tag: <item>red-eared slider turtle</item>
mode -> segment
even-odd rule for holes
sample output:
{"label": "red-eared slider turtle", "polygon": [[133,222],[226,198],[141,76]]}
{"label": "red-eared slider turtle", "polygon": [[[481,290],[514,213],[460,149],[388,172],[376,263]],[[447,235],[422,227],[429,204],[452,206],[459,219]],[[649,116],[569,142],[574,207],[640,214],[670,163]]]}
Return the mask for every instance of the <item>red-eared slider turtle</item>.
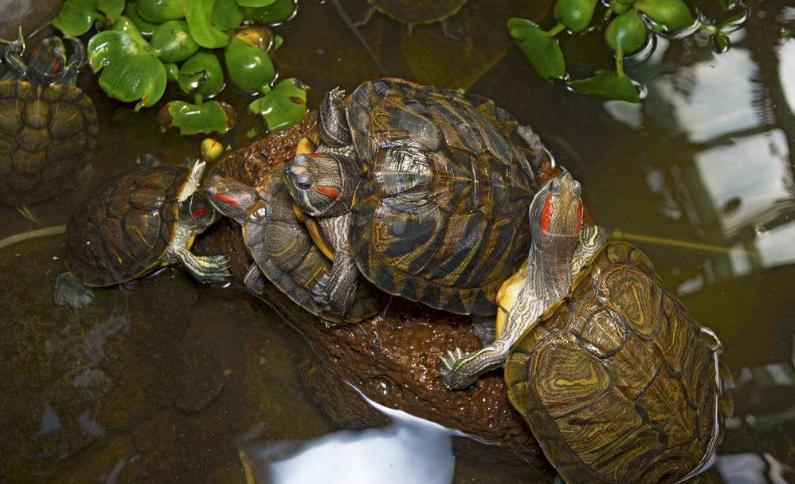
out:
{"label": "red-eared slider turtle", "polygon": [[73,53],[67,64],[64,42],[58,37],[47,38],[34,48],[27,67],[21,56],[25,45],[20,31],[20,38],[5,47],[4,58],[8,71],[0,82],[0,200],[10,204],[23,204],[48,198],[66,190],[82,186],[91,175],[90,156],[96,144],[97,126],[96,114],[90,98],[75,86],[78,71],[86,62],[85,48],[78,39],[69,38],[73,46]]}
{"label": "red-eared slider turtle", "polygon": [[433,23],[443,21],[454,15],[466,4],[468,0],[366,0],[372,6],[366,18],[361,23],[367,22],[375,9],[390,18],[406,25],[411,30],[416,25]]}
{"label": "red-eared slider turtle", "polygon": [[505,360],[505,376],[511,402],[524,417],[551,463],[568,484],[623,483],[673,484],[693,476],[711,464],[722,431],[724,391],[718,356],[722,346],[712,331],[698,325],[679,302],[666,290],[646,255],[626,242],[605,242],[598,227],[583,227],[579,184],[567,174],[553,180],[540,191],[530,210],[533,241],[526,272],[513,301],[500,301],[508,310],[505,326],[493,345],[469,356],[457,351],[444,359],[444,382],[459,389],[473,382],[477,375]]}
{"label": "red-eared slider turtle", "polygon": [[336,323],[359,321],[376,315],[386,302],[385,297],[364,280],[360,281],[356,291],[356,298],[343,320],[338,315],[329,313],[315,301],[314,294],[321,288],[326,287],[331,271],[331,258],[335,256],[325,244],[316,245],[295,210],[293,201],[282,181],[283,164],[275,166],[256,189],[215,174],[209,176],[203,185],[209,199],[220,212],[241,224],[244,242],[254,261],[244,279],[245,286],[254,294],[261,294],[263,283],[263,274],[275,285],[295,302],[307,310],[329,322]]}
{"label": "red-eared slider turtle", "polygon": [[297,155],[287,166],[284,181],[298,206],[316,221],[336,252],[329,282],[317,291],[316,299],[332,313],[346,315],[355,290],[359,272],[383,291],[454,313],[492,316],[496,313],[495,296],[500,286],[525,259],[531,238],[526,215],[535,187],[532,163],[540,161],[543,150],[530,128],[520,127],[514,118],[487,99],[394,79],[382,79],[361,84],[347,100],[336,88],[326,95],[318,114],[318,130],[322,143],[314,153]]}
{"label": "red-eared slider turtle", "polygon": [[56,303],[72,307],[81,307],[91,301],[90,287],[108,286],[126,282],[143,276],[162,266],[180,263],[200,282],[222,281],[229,276],[228,264],[224,256],[197,256],[189,252],[196,236],[216,221],[217,214],[202,192],[197,190],[205,166],[205,162],[196,162],[192,168],[177,166],[143,168],[122,174],[105,182],[76,208],[67,226],[67,261],[70,272],[59,275],[55,291]]}

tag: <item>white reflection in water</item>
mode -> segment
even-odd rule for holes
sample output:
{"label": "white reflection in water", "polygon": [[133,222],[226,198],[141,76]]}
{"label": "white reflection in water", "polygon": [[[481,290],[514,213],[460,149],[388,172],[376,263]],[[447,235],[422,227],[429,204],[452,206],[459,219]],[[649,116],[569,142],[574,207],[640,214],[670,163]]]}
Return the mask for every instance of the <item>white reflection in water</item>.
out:
{"label": "white reflection in water", "polygon": [[[727,236],[732,235],[745,226],[754,223],[766,223],[773,220],[783,212],[793,208],[791,170],[788,159],[789,149],[785,134],[779,129],[755,135],[734,139],[730,144],[719,146],[697,153],[695,157],[696,167],[713,207],[699,207],[701,213],[708,212],[719,214],[719,220],[723,234]],[[741,202],[737,209],[727,212],[722,209],[733,199],[737,199]]]}
{"label": "white reflection in water", "polygon": [[765,453],[761,455],[749,453],[728,455],[719,457],[716,466],[727,484],[791,484],[792,468],[777,461],[772,455]]}
{"label": "white reflection in water", "polygon": [[779,81],[784,91],[787,102],[792,110],[795,110],[795,42],[791,41],[787,41],[778,47],[779,65]]}
{"label": "white reflection in water", "polygon": [[691,142],[706,142],[722,135],[755,127],[759,124],[754,105],[754,85],[752,78],[757,74],[757,67],[747,50],[735,47],[723,54],[711,56],[707,61],[701,62],[688,69],[689,82],[684,93],[674,76],[662,76],[655,81],[653,89],[674,105],[674,112],[677,123],[685,132]]}
{"label": "white reflection in water", "polygon": [[452,436],[463,434],[397,410],[390,409],[362,397],[371,405],[392,419],[393,423],[389,426],[359,431],[342,431],[330,434],[305,444],[291,445],[287,443],[277,444],[257,443],[243,446],[244,463],[248,460],[257,483],[282,484],[408,484],[412,483],[433,484],[447,484],[453,481],[455,463],[452,446]]}

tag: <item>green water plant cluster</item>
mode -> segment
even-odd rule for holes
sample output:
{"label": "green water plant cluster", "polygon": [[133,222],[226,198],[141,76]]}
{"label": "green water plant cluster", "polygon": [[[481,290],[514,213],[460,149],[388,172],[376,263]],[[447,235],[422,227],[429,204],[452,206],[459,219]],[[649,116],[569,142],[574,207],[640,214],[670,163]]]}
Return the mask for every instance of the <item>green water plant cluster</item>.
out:
{"label": "green water plant cluster", "polygon": [[[728,33],[741,28],[747,17],[747,7],[738,2],[731,3],[727,0],[723,7],[727,10],[737,9],[741,11],[718,24],[702,21],[683,0],[592,0],[556,0],[553,12],[557,23],[546,31],[531,20],[511,17],[507,25],[510,34],[540,76],[549,81],[564,81],[573,89],[587,94],[638,103],[642,98],[642,86],[628,77],[624,70],[624,61],[629,56],[640,55],[651,50],[653,35],[663,35],[673,39],[682,38],[701,30],[710,33],[715,51],[720,53],[728,49],[730,44]],[[603,29],[604,41],[615,57],[615,70],[599,70],[590,78],[574,80],[568,79],[564,55],[557,39],[561,33],[581,34],[593,29]],[[597,12],[602,7],[605,13]]]}
{"label": "green water plant cluster", "polygon": [[[169,83],[173,83],[181,93],[192,101],[173,100],[161,109],[158,118],[164,128],[176,127],[182,134],[225,133],[235,122],[234,110],[223,102],[213,99],[221,93],[229,82],[236,90],[246,94],[263,96],[252,103],[251,110],[264,116],[270,130],[291,126],[305,113],[305,91],[301,96],[287,88],[277,89],[282,84],[305,87],[297,82],[283,81],[271,89],[276,77],[276,69],[269,54],[284,42],[268,26],[289,20],[295,13],[296,0],[66,0],[52,24],[66,35],[77,36],[86,34],[93,29],[97,31],[88,42],[89,63],[99,78],[99,85],[109,96],[124,102],[136,102],[135,110],[152,106],[162,98]],[[299,117],[292,99],[304,99],[303,110]],[[264,105],[270,106],[269,110],[260,109]],[[276,97],[288,96],[283,100]]]}

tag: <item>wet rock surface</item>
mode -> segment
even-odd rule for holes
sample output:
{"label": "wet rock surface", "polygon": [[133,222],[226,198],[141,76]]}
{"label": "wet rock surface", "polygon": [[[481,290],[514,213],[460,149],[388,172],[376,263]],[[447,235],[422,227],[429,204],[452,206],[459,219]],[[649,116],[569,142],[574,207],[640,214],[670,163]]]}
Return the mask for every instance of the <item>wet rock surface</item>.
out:
{"label": "wet rock surface", "polygon": [[[318,355],[328,366],[328,370],[320,368],[304,382],[316,395],[323,408],[345,427],[361,427],[379,423],[383,417],[353,395],[353,391],[337,380],[323,377],[329,371],[337,374],[377,402],[464,432],[482,440],[506,446],[537,468],[547,469],[548,465],[528,428],[509,404],[501,370],[487,375],[466,391],[448,391],[438,376],[440,356],[447,350],[459,347],[466,350],[476,350],[480,345],[468,318],[434,310],[418,303],[393,298],[387,310],[382,315],[365,322],[325,329],[317,318],[299,308],[275,287],[268,284],[262,297],[279,310],[308,340]],[[231,153],[214,168],[221,175],[255,186],[274,165],[291,159],[297,142],[315,127],[314,111],[291,130],[269,135],[243,150]],[[236,223],[225,221],[211,237],[230,260],[233,273],[240,280],[251,263]],[[542,170],[547,177],[553,172],[548,165]]]}

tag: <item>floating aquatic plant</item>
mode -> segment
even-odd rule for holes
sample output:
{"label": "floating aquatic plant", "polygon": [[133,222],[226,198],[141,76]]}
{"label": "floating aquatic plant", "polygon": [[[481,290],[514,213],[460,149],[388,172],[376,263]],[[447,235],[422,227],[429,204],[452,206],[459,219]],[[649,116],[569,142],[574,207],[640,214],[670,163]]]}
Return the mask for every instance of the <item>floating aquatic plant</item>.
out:
{"label": "floating aquatic plant", "polygon": [[158,26],[158,24],[150,22],[142,18],[138,12],[138,5],[137,0],[126,4],[123,14],[135,24],[141,34],[145,37],[149,37],[153,35]]}
{"label": "floating aquatic plant", "polygon": [[204,99],[213,97],[222,91],[224,87],[224,79],[223,70],[216,54],[211,51],[205,50],[201,50],[189,59],[179,68],[178,83],[180,88],[184,93],[195,97],[198,104]]}
{"label": "floating aquatic plant", "polygon": [[249,110],[263,116],[267,124],[269,130],[274,131],[289,128],[298,122],[307,113],[306,98],[307,87],[299,80],[293,78],[281,81],[264,97],[257,99],[249,105]]}
{"label": "floating aquatic plant", "polygon": [[175,63],[184,61],[192,56],[198,51],[200,47],[190,35],[187,22],[180,20],[172,20],[159,25],[153,33],[151,40],[151,44],[158,58],[165,62]]}
{"label": "floating aquatic plant", "polygon": [[158,121],[164,129],[176,127],[182,135],[187,135],[217,133],[222,134],[227,132],[236,123],[236,116],[233,108],[227,104],[219,101],[211,101],[200,104],[192,104],[182,101],[171,101],[161,109],[158,115]]}
{"label": "floating aquatic plant", "polygon": [[277,0],[269,5],[257,8],[246,8],[245,18],[257,23],[266,24],[275,24],[287,21],[295,14],[296,10],[295,0]]}
{"label": "floating aquatic plant", "polygon": [[[642,97],[639,84],[628,78],[623,69],[624,58],[639,52],[648,44],[651,35],[665,35],[675,38],[686,36],[698,30],[704,30],[711,35],[714,50],[719,53],[729,49],[730,42],[727,34],[742,27],[747,17],[747,7],[740,2],[725,3],[724,9],[740,8],[741,12],[713,26],[707,21],[702,23],[694,16],[689,6],[682,0],[608,0],[603,17],[608,23],[605,32],[605,42],[615,54],[616,71],[599,71],[591,78],[568,81],[569,86],[577,91],[610,99],[617,99],[638,103]],[[567,80],[564,56],[556,37],[565,31],[575,34],[588,30],[597,16],[598,0],[556,0],[553,11],[557,23],[547,31],[530,20],[513,18],[508,21],[509,32],[539,75],[546,80]]]}
{"label": "floating aquatic plant", "polygon": [[109,25],[116,21],[121,15],[125,6],[125,0],[66,0],[63,5],[57,17],[53,19],[52,25],[66,34],[70,36],[79,36],[84,34],[89,31],[94,23],[98,22],[105,25]]}
{"label": "floating aquatic plant", "polygon": [[99,84],[108,95],[125,102],[137,102],[135,110],[153,105],[163,96],[167,82],[167,73],[162,63],[156,56],[153,49],[140,34],[134,24],[124,17],[120,17],[111,29],[100,33],[91,38],[88,45],[88,54],[90,66],[99,75]]}
{"label": "floating aquatic plant", "polygon": [[137,0],[138,4],[137,13],[145,20],[157,24],[173,20],[185,19],[185,0]]}
{"label": "floating aquatic plant", "polygon": [[274,43],[273,33],[266,27],[258,26],[240,29],[225,49],[225,61],[231,82],[235,88],[246,93],[267,92],[270,84],[275,77],[275,68],[268,54]]}

